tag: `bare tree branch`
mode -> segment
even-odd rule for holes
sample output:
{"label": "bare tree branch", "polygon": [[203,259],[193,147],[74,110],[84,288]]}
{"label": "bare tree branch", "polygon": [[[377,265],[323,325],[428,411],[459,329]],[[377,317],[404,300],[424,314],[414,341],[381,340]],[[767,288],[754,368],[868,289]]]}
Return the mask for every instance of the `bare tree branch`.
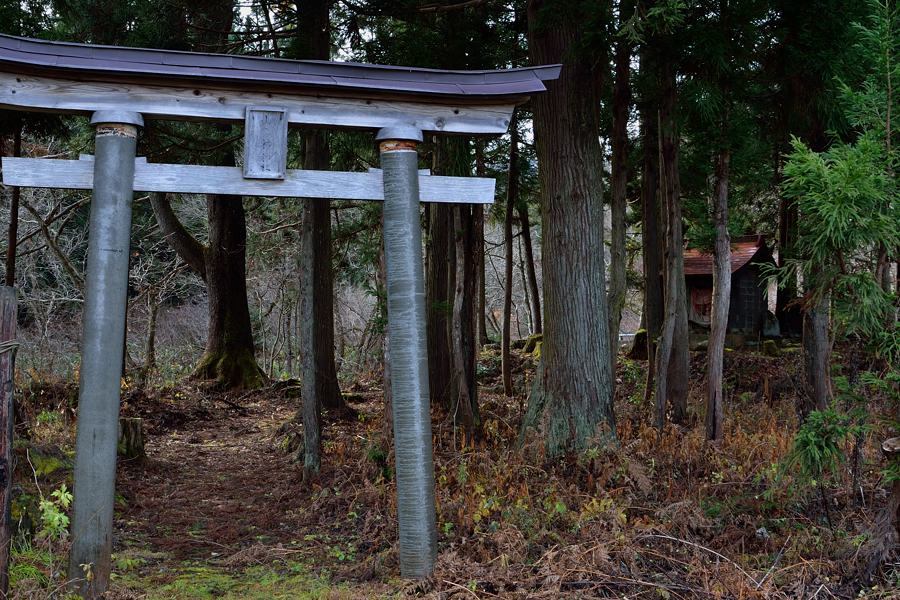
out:
{"label": "bare tree branch", "polygon": [[21,199],[21,204],[37,221],[48,246],[57,258],[64,269],[78,289],[83,292],[84,286],[84,279],[80,272],[76,269],[67,256],[59,247],[57,241],[57,237],[50,229],[47,223],[37,210],[32,207],[25,199]]}
{"label": "bare tree branch", "polygon": [[206,282],[206,269],[204,257],[205,247],[192,236],[186,229],[175,214],[171,206],[169,195],[162,193],[150,193],[150,202],[164,237],[179,256],[186,263]]}

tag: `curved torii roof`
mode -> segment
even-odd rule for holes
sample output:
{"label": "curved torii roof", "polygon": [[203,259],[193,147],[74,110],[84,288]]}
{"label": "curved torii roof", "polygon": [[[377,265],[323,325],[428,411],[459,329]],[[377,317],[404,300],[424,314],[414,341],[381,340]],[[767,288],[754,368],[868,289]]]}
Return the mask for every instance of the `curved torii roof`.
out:
{"label": "curved torii roof", "polygon": [[[0,108],[86,115],[108,111],[140,114],[143,119],[209,120],[245,124],[246,147],[268,170],[198,171],[198,166],[135,164],[135,188],[186,193],[218,193],[227,174],[229,190],[243,189],[245,195],[273,195],[357,199],[376,199],[381,189],[380,175],[343,174],[339,186],[329,174],[325,186],[315,183],[316,174],[285,173],[288,125],[378,130],[395,127],[405,131],[468,134],[505,134],[515,105],[546,89],[545,82],[558,78],[560,65],[492,71],[453,71],[326,61],[306,61],[56,42],[0,35]],[[87,162],[10,159],[20,166],[15,173],[4,173],[12,186],[91,188],[92,168]],[[494,183],[429,178],[423,188],[429,201],[458,201],[491,202]],[[216,184],[214,191],[198,187],[205,178]],[[254,162],[245,154],[245,167]],[[431,183],[438,193],[428,192]]]}
{"label": "curved torii roof", "polygon": [[122,80],[199,84],[199,82],[246,86],[260,89],[274,86],[282,91],[287,87],[353,95],[377,93],[424,99],[520,99],[545,90],[544,81],[557,79],[560,69],[559,65],[501,70],[475,71],[452,71],[343,62],[288,60],[237,55],[215,54],[56,42],[4,35],[0,35],[0,66],[5,70],[20,70],[111,81]]}

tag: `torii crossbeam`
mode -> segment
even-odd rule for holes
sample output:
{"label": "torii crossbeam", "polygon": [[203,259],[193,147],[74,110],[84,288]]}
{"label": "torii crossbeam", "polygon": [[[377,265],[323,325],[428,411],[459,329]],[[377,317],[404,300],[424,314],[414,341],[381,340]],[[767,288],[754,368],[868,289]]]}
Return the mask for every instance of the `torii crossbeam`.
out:
{"label": "torii crossbeam", "polygon": [[[492,203],[495,181],[481,178],[434,177],[418,173],[417,145],[426,133],[497,135],[506,133],[514,107],[545,89],[544,82],[558,78],[559,66],[489,71],[450,71],[319,61],[300,61],[51,42],[0,35],[0,109],[89,115],[96,130],[95,156],[72,160],[3,158],[3,183],[14,186],[92,189],[78,416],[70,573],[81,596],[95,597],[107,590],[110,570],[115,470],[132,204],[134,190],[255,196],[383,200],[389,347],[391,366],[401,572],[404,577],[422,577],[432,573],[436,551],[435,508],[419,202]],[[241,168],[154,164],[135,157],[138,130],[150,119],[179,119],[245,123],[244,163]],[[350,128],[377,132],[383,171],[356,173],[286,170],[288,126]]]}

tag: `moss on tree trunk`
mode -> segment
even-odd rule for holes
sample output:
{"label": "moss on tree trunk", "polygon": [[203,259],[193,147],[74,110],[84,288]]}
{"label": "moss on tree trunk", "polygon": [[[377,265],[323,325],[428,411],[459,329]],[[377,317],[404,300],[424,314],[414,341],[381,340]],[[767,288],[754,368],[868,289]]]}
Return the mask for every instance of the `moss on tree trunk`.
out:
{"label": "moss on tree trunk", "polygon": [[523,428],[536,427],[543,435],[549,456],[583,448],[598,438],[615,438],[615,425],[612,404],[611,366],[606,302],[603,227],[602,178],[595,166],[603,162],[598,137],[600,127],[596,108],[599,96],[599,77],[593,66],[601,62],[572,59],[585,36],[584,17],[576,10],[555,12],[540,9],[541,3],[529,3],[529,36],[531,57],[535,64],[565,63],[562,74],[551,90],[533,99],[535,140],[540,169],[543,248],[544,314],[545,318],[540,366]]}
{"label": "moss on tree trunk", "polygon": [[209,329],[206,349],[192,375],[196,379],[214,380],[220,387],[248,389],[260,387],[267,379],[256,362],[246,287],[246,231],[245,216],[241,197],[211,196],[207,200],[210,228],[210,242],[204,252],[206,275],[209,294]]}
{"label": "moss on tree trunk", "polygon": [[237,388],[253,389],[261,387],[266,382],[266,377],[258,365],[253,352],[246,348],[236,348],[232,349],[217,349],[212,351],[206,350],[192,373],[191,377],[195,379],[215,381],[218,386],[228,389]]}

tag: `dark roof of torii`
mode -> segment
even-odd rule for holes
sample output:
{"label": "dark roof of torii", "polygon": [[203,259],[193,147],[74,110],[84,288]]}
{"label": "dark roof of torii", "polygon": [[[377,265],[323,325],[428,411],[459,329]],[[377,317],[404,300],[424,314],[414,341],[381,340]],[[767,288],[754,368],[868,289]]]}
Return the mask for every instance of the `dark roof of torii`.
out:
{"label": "dark roof of torii", "polygon": [[9,64],[29,70],[46,70],[71,76],[110,79],[183,81],[264,86],[311,88],[323,91],[330,90],[346,93],[376,92],[428,97],[463,97],[489,99],[521,97],[545,90],[544,81],[557,79],[560,65],[490,71],[451,71],[342,62],[289,60],[246,56],[132,48],[46,41],[0,34],[0,65]]}

